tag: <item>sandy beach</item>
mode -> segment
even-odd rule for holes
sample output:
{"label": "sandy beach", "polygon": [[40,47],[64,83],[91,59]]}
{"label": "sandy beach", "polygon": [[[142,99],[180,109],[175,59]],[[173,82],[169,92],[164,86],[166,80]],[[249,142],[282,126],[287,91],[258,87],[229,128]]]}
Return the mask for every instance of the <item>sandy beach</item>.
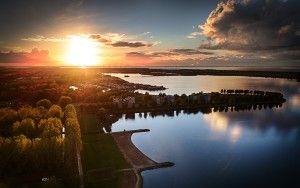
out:
{"label": "sandy beach", "polygon": [[[126,187],[142,188],[143,182],[141,174],[142,171],[147,170],[159,168],[170,167],[174,165],[173,163],[169,162],[159,163],[151,159],[141,152],[132,142],[131,138],[132,134],[137,133],[146,132],[150,131],[147,129],[140,129],[138,130],[126,131],[111,133],[120,150],[124,157],[130,164],[132,168],[130,169],[125,169],[123,170],[131,171],[135,172],[126,174],[131,181],[126,181]],[[131,177],[134,175],[136,177]],[[136,181],[132,181],[133,179]]]}

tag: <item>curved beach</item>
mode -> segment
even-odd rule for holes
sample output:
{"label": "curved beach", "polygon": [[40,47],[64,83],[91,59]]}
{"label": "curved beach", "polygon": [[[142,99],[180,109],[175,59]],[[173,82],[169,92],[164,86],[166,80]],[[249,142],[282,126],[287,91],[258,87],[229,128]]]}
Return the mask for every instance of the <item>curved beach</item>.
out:
{"label": "curved beach", "polygon": [[[132,167],[131,169],[123,169],[126,171],[130,171],[134,172],[135,177],[133,177],[132,178],[133,173],[130,173],[131,177],[128,177],[131,181],[130,181],[126,182],[126,187],[131,187],[138,188],[142,187],[143,183],[142,177],[141,174],[142,171],[147,170],[159,168],[170,167],[174,165],[173,163],[169,162],[159,163],[151,159],[141,152],[132,142],[131,137],[133,133],[146,132],[150,131],[148,130],[150,129],[141,129],[137,130],[126,131],[111,133],[120,150],[124,157]],[[132,181],[134,178],[135,181]],[[130,186],[129,184],[128,182],[130,182]]]}

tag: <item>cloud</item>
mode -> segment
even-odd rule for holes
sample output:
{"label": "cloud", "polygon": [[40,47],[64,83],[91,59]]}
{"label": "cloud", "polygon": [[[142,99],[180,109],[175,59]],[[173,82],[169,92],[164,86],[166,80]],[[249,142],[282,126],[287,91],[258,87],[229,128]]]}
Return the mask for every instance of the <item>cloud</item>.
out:
{"label": "cloud", "polygon": [[[115,47],[126,47],[133,48],[146,47],[150,47],[154,45],[154,44],[141,41],[123,41],[122,39],[124,38],[125,34],[111,33],[109,33],[105,35],[99,34],[92,34],[88,36],[90,37],[88,38],[93,39],[106,45],[109,45]],[[147,34],[149,34],[149,32],[144,33]]]}
{"label": "cloud", "polygon": [[66,40],[63,38],[47,37],[39,35],[34,37],[22,38],[21,40],[25,41],[34,42],[63,42]]}
{"label": "cloud", "polygon": [[195,55],[199,54],[206,55],[212,55],[213,53],[211,52],[203,51],[196,49],[174,49],[170,51],[173,52],[174,52],[178,54],[187,55]]}
{"label": "cloud", "polygon": [[130,42],[122,41],[119,41],[112,43],[111,46],[116,47],[129,47],[133,48],[142,47],[151,47],[152,45],[153,44],[148,44],[141,42]]}
{"label": "cloud", "polygon": [[[125,35],[126,34],[112,33],[108,33],[104,34],[88,34],[83,36],[109,46],[118,47],[138,48],[141,47],[150,47],[159,44],[160,42],[147,43],[143,41],[124,41]],[[31,37],[23,38],[21,40],[29,42],[63,42],[68,41],[70,36],[67,36],[63,38],[47,37],[39,35]],[[146,35],[150,34],[150,32],[146,32],[142,35]]]}
{"label": "cloud", "polygon": [[12,64],[10,63],[32,64],[39,64],[48,63],[51,59],[49,56],[49,51],[47,50],[41,50],[37,48],[33,48],[30,52],[23,52],[25,51],[17,52],[12,51],[8,52],[0,52],[0,63],[7,63]]}
{"label": "cloud", "polygon": [[300,1],[296,0],[227,0],[229,1],[219,3],[216,8],[212,11],[204,24],[199,26],[202,30],[202,35],[206,36],[209,42],[200,44],[200,48],[205,49],[221,49],[254,51],[267,50],[276,50],[280,49],[287,50],[291,50],[300,49]]}
{"label": "cloud", "polygon": [[202,32],[193,32],[191,33],[187,36],[186,37],[190,39],[193,39],[198,37],[202,35]]}
{"label": "cloud", "polygon": [[111,40],[99,34],[92,34],[88,37],[91,39],[97,40],[97,41],[105,44],[113,42]]}
{"label": "cloud", "polygon": [[140,51],[130,52],[126,54],[127,58],[131,61],[136,62],[141,62],[146,61],[150,62],[154,65],[158,65],[170,66],[174,65],[181,66],[240,66],[267,66],[282,66],[283,62],[287,66],[294,66],[298,64],[300,58],[300,54],[297,50],[293,51],[292,50],[286,51],[279,50],[271,51],[257,51],[253,52],[247,51],[233,51],[229,50],[223,51],[221,52],[223,53],[215,52],[213,54],[211,50],[205,51],[197,49],[181,49],[173,49],[164,51],[148,52]]}
{"label": "cloud", "polygon": [[170,52],[152,52],[148,53],[142,52],[130,52],[126,53],[126,56],[131,57],[147,58],[150,58],[161,57],[170,55]]}
{"label": "cloud", "polygon": [[129,52],[125,55],[135,57],[147,57],[147,55],[145,53],[141,52]]}
{"label": "cloud", "polygon": [[130,52],[126,54],[127,56],[132,57],[139,57],[148,58],[165,57],[177,57],[181,56],[182,57],[186,56],[199,55],[211,55],[214,53],[210,52],[203,51],[196,49],[188,49],[182,48],[184,49],[173,49],[165,51],[151,52],[147,53],[143,52]]}
{"label": "cloud", "polygon": [[140,35],[144,36],[149,35],[152,33],[148,31],[149,32],[145,32]]}

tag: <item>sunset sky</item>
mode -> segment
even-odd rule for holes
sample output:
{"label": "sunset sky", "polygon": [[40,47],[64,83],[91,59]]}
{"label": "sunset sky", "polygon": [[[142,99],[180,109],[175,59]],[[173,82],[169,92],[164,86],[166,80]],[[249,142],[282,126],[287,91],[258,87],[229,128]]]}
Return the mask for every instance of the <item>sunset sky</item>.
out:
{"label": "sunset sky", "polygon": [[300,66],[300,0],[231,0],[227,1],[207,0],[103,0],[23,0],[0,0],[0,65],[12,65],[87,66],[229,66]]}

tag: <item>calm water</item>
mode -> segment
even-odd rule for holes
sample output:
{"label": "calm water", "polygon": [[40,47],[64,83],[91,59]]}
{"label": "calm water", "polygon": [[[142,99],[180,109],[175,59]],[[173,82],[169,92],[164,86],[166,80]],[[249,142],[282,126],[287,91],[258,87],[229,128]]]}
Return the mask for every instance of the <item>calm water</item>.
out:
{"label": "calm water", "polygon": [[182,113],[166,116],[152,116],[148,113],[146,119],[143,114],[136,114],[134,120],[122,118],[112,126],[112,130],[116,131],[143,128],[148,128],[151,132],[135,134],[132,138],[133,142],[140,150],[153,159],[159,162],[169,161],[174,162],[175,166],[170,168],[146,171],[142,173],[144,180],[144,188],[182,187],[195,188],[202,187],[206,188],[217,187],[300,187],[300,86],[298,82],[280,79],[273,79],[238,77],[194,76],[154,77],[150,76],[132,75],[127,78],[120,74],[118,76],[131,82],[161,85],[165,85],[168,89],[164,91],[168,94],[188,94],[201,91],[207,92],[212,91],[218,91],[223,88],[257,89],[282,92],[287,100],[282,108],[252,111],[234,112],[216,112],[205,115],[201,113],[189,114]]}

